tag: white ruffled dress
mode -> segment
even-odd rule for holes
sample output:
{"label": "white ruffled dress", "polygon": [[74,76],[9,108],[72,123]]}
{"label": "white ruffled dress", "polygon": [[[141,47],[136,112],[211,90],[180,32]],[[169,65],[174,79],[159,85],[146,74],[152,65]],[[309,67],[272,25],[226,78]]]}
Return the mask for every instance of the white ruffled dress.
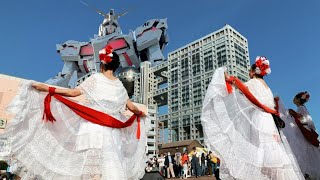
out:
{"label": "white ruffled dress", "polygon": [[[281,118],[285,121],[286,127],[282,130],[286,136],[294,154],[295,154],[298,163],[303,174],[307,174],[313,179],[320,180],[320,148],[314,146],[309,142],[306,139],[298,127],[293,117],[289,113],[289,111],[285,108],[284,104],[280,101],[280,106]],[[305,106],[299,106],[296,112],[302,115],[301,122],[306,123],[305,128],[315,130],[315,126],[309,113]]]}
{"label": "white ruffled dress", "polygon": [[[206,98],[204,99],[201,120],[204,132],[205,141],[209,149],[218,155],[221,160],[221,166],[220,170],[222,179],[263,180],[271,179],[274,180],[300,180],[304,179],[293,154],[287,142],[286,138],[282,133],[278,131],[271,114],[265,112],[254,105],[242,94],[238,90],[234,90],[231,94],[228,94],[225,81],[223,68],[219,68],[215,72],[207,90]],[[250,91],[261,103],[270,108],[274,109],[274,102],[273,95],[270,89],[265,87],[258,79],[251,79],[246,84]]]}
{"label": "white ruffled dress", "polygon": [[[75,180],[81,179],[86,180],[92,179],[115,180],[136,180],[142,178],[144,174],[145,163],[147,159],[145,150],[149,123],[149,119],[145,118],[141,119],[141,136],[139,141],[136,137],[137,123],[135,122],[129,127],[121,129],[110,128],[94,124],[80,117],[63,104],[52,97],[51,106],[52,113],[56,120],[54,123],[42,121],[44,96],[48,93],[40,93],[31,87],[32,81],[22,81],[20,92],[10,104],[7,110],[16,116],[10,121],[5,133],[0,136],[9,138],[12,148],[12,153],[18,161],[18,175],[24,179]],[[87,98],[87,102],[83,102],[82,104],[110,115],[123,122],[128,119],[121,114],[125,109],[128,98],[127,93],[121,81],[107,79],[101,72],[93,75],[86,80],[78,87]]]}

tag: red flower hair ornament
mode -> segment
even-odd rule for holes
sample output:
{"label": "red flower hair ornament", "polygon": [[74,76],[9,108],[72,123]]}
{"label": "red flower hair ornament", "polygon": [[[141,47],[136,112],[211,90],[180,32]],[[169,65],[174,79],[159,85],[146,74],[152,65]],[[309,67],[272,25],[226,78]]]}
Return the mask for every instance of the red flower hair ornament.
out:
{"label": "red flower hair ornament", "polygon": [[102,49],[99,52],[99,58],[100,60],[103,64],[107,64],[111,62],[112,61],[113,53],[112,55],[113,49],[110,45],[108,45],[106,46]]}
{"label": "red flower hair ornament", "polygon": [[270,64],[268,59],[267,58],[262,56],[258,56],[255,61],[256,66],[255,73],[259,75],[264,76],[271,73],[271,70],[269,64]]}

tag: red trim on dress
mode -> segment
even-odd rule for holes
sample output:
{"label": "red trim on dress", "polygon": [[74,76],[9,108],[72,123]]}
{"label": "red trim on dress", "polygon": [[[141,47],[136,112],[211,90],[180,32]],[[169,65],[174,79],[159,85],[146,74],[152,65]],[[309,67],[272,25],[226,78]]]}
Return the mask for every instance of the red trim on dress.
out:
{"label": "red trim on dress", "polygon": [[313,145],[317,147],[319,147],[319,143],[320,143],[318,139],[318,135],[319,136],[315,131],[311,129],[311,131],[305,128],[301,122],[300,123],[300,118],[299,114],[294,111],[295,110],[289,109],[289,112],[293,117],[297,125],[301,132],[308,142],[309,142]]}
{"label": "red trim on dress", "polygon": [[47,119],[45,120],[48,121],[52,122],[56,121],[52,114],[50,106],[51,99],[52,95],[54,97],[62,103],[69,107],[69,108],[81,117],[93,123],[113,128],[125,128],[131,126],[135,120],[136,118],[138,125],[136,135],[137,139],[140,139],[141,130],[140,129],[140,116],[142,112],[138,114],[134,114],[125,122],[123,122],[109,115],[93,109],[79,104],[68,99],[60,95],[56,94],[54,92],[56,88],[50,87],[49,88],[49,92],[47,96],[45,97],[44,102],[44,110],[43,119]]}
{"label": "red trim on dress", "polygon": [[[248,99],[251,102],[255,105],[264,110],[265,112],[277,115],[278,116],[279,116],[279,112],[277,110],[271,109],[268,107],[259,102],[249,90],[246,85],[243,84],[240,80],[235,77],[231,76],[230,78],[226,80],[226,82],[227,90],[229,94],[232,93],[232,89],[233,91],[231,84],[234,84]],[[277,100],[276,103],[277,105]]]}

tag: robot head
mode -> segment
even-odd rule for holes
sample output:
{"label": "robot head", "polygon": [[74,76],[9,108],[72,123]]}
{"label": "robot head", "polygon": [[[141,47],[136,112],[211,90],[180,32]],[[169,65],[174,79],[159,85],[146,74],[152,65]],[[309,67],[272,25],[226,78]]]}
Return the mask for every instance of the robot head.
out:
{"label": "robot head", "polygon": [[[95,8],[95,10],[98,14],[103,16],[104,18],[103,22],[102,23],[99,27],[99,36],[103,36],[108,35],[114,33],[122,34],[121,29],[117,20],[118,20],[119,17],[125,15],[127,12],[120,14],[115,14],[114,9],[111,9],[109,13],[107,14],[100,10]],[[89,7],[89,5],[81,1],[80,2]]]}
{"label": "robot head", "polygon": [[116,32],[116,30],[119,26],[118,22],[115,20],[111,18],[109,19],[105,18],[102,25],[105,30],[106,35],[112,34],[112,33]]}
{"label": "robot head", "polygon": [[124,15],[126,13],[120,14],[115,14],[113,9],[112,8],[108,14],[103,14],[104,18],[103,22],[100,26],[100,33],[99,31],[100,36],[103,36],[108,35],[113,33],[117,33],[121,34],[121,29],[119,25],[118,20],[119,17]]}

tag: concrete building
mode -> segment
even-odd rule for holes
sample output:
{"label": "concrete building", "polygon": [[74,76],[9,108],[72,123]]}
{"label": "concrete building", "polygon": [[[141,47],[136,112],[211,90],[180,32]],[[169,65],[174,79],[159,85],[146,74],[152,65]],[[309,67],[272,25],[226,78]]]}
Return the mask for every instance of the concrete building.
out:
{"label": "concrete building", "polygon": [[158,108],[157,107],[162,105],[167,104],[167,99],[163,97],[161,101],[156,101],[157,97],[155,95],[158,91],[158,86],[166,82],[166,73],[159,74],[163,77],[161,78],[158,74],[154,72],[155,66],[152,67],[150,62],[145,61],[141,63],[140,73],[135,74],[134,83],[134,92],[131,98],[134,102],[137,102],[148,105],[148,114],[151,120],[150,129],[147,140],[147,152],[150,158],[154,156],[158,153],[158,145],[157,141],[161,135],[159,134],[164,127],[163,123],[158,124],[157,121]]}
{"label": "concrete building", "polygon": [[226,66],[228,69],[229,74],[236,76],[243,81],[249,80],[248,71],[250,67],[248,44],[247,39],[229,25],[225,25],[224,27],[176,50],[169,53],[168,58],[168,82],[168,117],[169,141],[178,141],[190,139],[196,139],[203,143],[203,132],[200,119],[202,107],[202,102],[205,96],[208,85],[216,68]]}
{"label": "concrete building", "polygon": [[[225,25],[224,27],[169,53],[168,60],[152,66],[149,63],[148,67],[142,67],[141,71],[147,71],[143,73],[150,75],[142,78],[138,75],[134,84],[134,93],[132,100],[139,103],[146,101],[141,97],[148,97],[148,103],[149,113],[151,117],[151,130],[149,135],[147,144],[149,157],[151,157],[157,153],[160,146],[164,143],[195,139],[203,144],[203,132],[200,120],[202,106],[202,102],[205,96],[208,85],[216,68],[226,66],[230,75],[234,75],[243,81],[249,80],[248,73],[250,65],[247,39],[229,25]],[[159,115],[158,107],[168,105],[168,113]],[[140,86],[142,79],[148,79],[148,87],[141,91]],[[168,129],[168,138],[166,142],[165,137],[164,129]]]}

